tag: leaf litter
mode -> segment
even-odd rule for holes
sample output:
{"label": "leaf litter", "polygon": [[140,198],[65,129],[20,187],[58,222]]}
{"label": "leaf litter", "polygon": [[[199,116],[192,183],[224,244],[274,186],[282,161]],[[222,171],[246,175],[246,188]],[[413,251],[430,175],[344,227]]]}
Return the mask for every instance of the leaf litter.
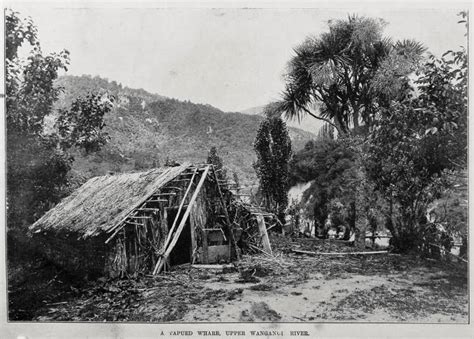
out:
{"label": "leaf litter", "polygon": [[351,255],[327,257],[296,254],[289,251],[296,246],[309,251],[343,251],[352,252],[355,248],[335,242],[294,239],[272,234],[271,239],[275,255],[245,255],[235,268],[202,271],[187,265],[158,276],[143,276],[122,280],[111,280],[101,279],[82,286],[74,286],[75,292],[62,299],[60,295],[49,303],[40,305],[33,314],[32,319],[53,321],[134,321],[147,322],[204,321],[232,320],[237,321],[338,321],[379,320],[382,313],[390,321],[430,321],[434,314],[462,322],[467,321],[467,267],[441,262],[435,262],[408,255],[355,256]]}

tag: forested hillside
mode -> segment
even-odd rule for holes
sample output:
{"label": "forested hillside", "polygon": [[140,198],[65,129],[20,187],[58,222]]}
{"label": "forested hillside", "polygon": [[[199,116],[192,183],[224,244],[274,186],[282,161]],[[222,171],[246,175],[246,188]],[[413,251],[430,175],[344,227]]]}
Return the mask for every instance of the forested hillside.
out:
{"label": "forested hillside", "polygon": [[[212,106],[176,100],[149,93],[141,89],[131,89],[99,77],[81,76],[63,76],[58,79],[57,84],[65,89],[58,103],[59,107],[69,105],[72,99],[92,92],[106,91],[116,97],[114,107],[105,117],[106,126],[105,130],[111,138],[100,152],[87,156],[77,153],[75,156],[74,169],[78,175],[88,177],[112,171],[138,170],[164,164],[166,160],[200,162],[205,161],[209,149],[213,146],[217,147],[218,152],[231,172],[235,171],[243,182],[253,181],[255,177],[252,165],[255,160],[253,144],[258,127],[264,117],[239,113],[226,113]],[[306,142],[315,136],[311,133],[290,127],[290,135],[294,150],[301,149]]]}

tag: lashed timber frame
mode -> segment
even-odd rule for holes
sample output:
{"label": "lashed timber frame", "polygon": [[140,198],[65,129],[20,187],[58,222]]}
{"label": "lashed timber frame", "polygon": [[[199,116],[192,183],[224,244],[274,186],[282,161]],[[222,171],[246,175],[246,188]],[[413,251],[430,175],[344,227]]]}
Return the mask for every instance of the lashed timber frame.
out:
{"label": "lashed timber frame", "polygon": [[[161,248],[159,253],[160,257],[158,259],[158,263],[157,263],[153,273],[155,274],[155,272],[162,261],[163,249],[166,249],[171,239],[172,234],[173,235],[183,207],[186,199],[190,191],[194,181],[194,179],[197,173],[197,169],[195,169],[191,178],[189,184],[177,210],[176,216],[171,227],[167,236],[165,242]],[[164,261],[164,264],[166,264],[166,261]],[[203,176],[204,178],[204,173]],[[188,207],[189,209],[189,204]]]}
{"label": "lashed timber frame", "polygon": [[[128,214],[119,224],[109,229],[110,236],[105,242],[110,243],[114,240],[117,245],[112,259],[114,263],[121,263],[122,275],[129,273],[150,272],[157,274],[169,267],[169,259],[186,224],[189,223],[191,231],[191,248],[179,249],[185,251],[189,250],[192,263],[196,261],[206,262],[206,255],[202,251],[206,227],[222,229],[223,234],[229,236],[230,243],[239,259],[239,254],[233,232],[227,208],[216,172],[213,165],[206,165],[188,168],[171,181],[146,198],[132,210]],[[178,210],[173,220],[168,220],[170,207]],[[212,209],[213,213],[207,213],[202,210],[206,207]],[[124,261],[126,264],[128,273],[124,272]],[[198,205],[197,200],[201,201]]]}
{"label": "lashed timber frame", "polygon": [[[239,199],[232,192],[231,185],[219,175],[219,171],[210,164],[193,165],[186,163],[178,166],[152,169],[142,172],[123,173],[92,178],[47,213],[30,227],[31,232],[46,242],[70,248],[73,254],[64,256],[60,250],[51,249],[53,260],[79,274],[93,274],[97,276],[123,277],[143,273],[158,273],[169,268],[170,263],[184,262],[208,264],[239,257],[240,252],[236,242],[244,249],[239,229],[250,230],[249,235],[261,238],[258,227],[265,228],[269,223],[265,220],[258,225],[250,216],[256,217],[261,212],[250,207],[236,208]],[[261,241],[254,241],[256,247],[263,247]],[[271,252],[267,246],[265,252]],[[262,214],[264,219],[269,218]]]}
{"label": "lashed timber frame", "polygon": [[263,253],[272,257],[272,252],[271,245],[267,231],[281,223],[275,214],[263,211],[257,207],[239,200],[233,200],[230,210],[233,217],[232,225],[233,229],[240,229],[241,234],[239,242],[241,250],[249,254],[258,253]]}
{"label": "lashed timber frame", "polygon": [[154,270],[152,274],[158,274],[164,266],[166,261],[177,242],[182,231],[191,212],[192,207],[195,202],[200,190],[203,185],[205,181],[210,168],[210,166],[206,166],[202,174],[199,182],[191,198],[185,213],[181,218],[179,225],[175,231],[173,228],[180,216],[179,210],[174,221],[169,235],[163,248],[164,252],[158,260]]}
{"label": "lashed timber frame", "polygon": [[202,169],[191,167],[188,168],[156,191],[144,199],[134,208],[117,224],[106,232],[112,233],[105,242],[110,243],[115,240],[115,250],[111,260],[113,270],[120,271],[120,275],[126,275],[132,273],[151,271],[153,264],[159,259],[167,238],[170,233],[168,229],[167,212],[169,208],[179,205],[179,209],[186,207],[185,202],[186,195],[193,185],[194,177],[200,173]]}
{"label": "lashed timber frame", "polygon": [[[231,240],[231,245],[234,249],[238,260],[240,260],[240,256],[234,236],[226,204],[222,192],[220,185],[221,183],[217,176],[216,171],[213,165],[207,165],[203,171],[199,182],[190,200],[184,215],[181,217],[179,225],[176,230],[174,228],[180,215],[181,206],[171,228],[160,256],[154,269],[152,274],[159,274],[166,266],[167,260],[175,246],[188,219],[190,215],[195,202],[205,181],[210,180],[214,182],[218,195],[218,199],[225,217],[225,227]],[[204,248],[207,248],[207,232],[201,228],[201,232],[203,233],[203,242]],[[204,261],[207,261],[207,253],[204,253]],[[192,233],[195,225],[191,225]],[[186,193],[187,195],[191,186],[190,185]],[[186,197],[183,198],[183,202]]]}

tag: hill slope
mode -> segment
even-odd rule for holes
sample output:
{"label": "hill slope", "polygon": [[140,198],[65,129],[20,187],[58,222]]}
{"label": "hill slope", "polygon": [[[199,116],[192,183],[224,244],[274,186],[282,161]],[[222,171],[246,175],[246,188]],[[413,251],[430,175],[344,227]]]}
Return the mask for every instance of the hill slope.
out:
{"label": "hill slope", "polygon": [[[309,116],[303,116],[300,122],[296,119],[288,121],[287,120],[287,124],[290,128],[294,128],[315,134],[319,131],[319,129],[325,124],[321,121],[313,118]],[[245,114],[262,116],[264,115],[263,111],[264,111],[265,106],[256,106],[239,111]]]}
{"label": "hill slope", "polygon": [[[256,158],[253,148],[253,142],[259,125],[263,118],[261,116],[238,113],[226,113],[212,106],[176,100],[149,93],[141,89],[131,89],[98,77],[82,76],[63,76],[57,82],[65,90],[59,102],[60,106],[67,105],[76,97],[92,90],[107,90],[117,97],[114,109],[106,117],[106,128],[111,140],[99,153],[87,156],[77,154],[73,170],[86,177],[103,174],[109,171],[117,172],[144,169],[163,164],[167,158],[177,161],[205,162],[210,147],[216,146],[225,166],[231,171],[235,171],[243,182],[255,181],[255,175],[252,165]],[[308,140],[314,138],[313,134],[290,127],[290,135],[295,150],[301,149]]]}

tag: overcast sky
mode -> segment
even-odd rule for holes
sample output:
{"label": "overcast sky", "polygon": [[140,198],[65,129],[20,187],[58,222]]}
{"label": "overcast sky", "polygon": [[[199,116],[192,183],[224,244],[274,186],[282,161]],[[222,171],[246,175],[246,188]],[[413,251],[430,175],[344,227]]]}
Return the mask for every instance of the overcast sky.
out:
{"label": "overcast sky", "polygon": [[310,34],[318,34],[327,30],[327,20],[347,17],[348,12],[382,18],[389,23],[385,31],[386,35],[395,39],[412,38],[424,43],[434,54],[440,55],[448,49],[458,49],[460,45],[465,45],[464,26],[457,23],[459,9],[409,9],[387,10],[361,7],[357,9],[253,9],[133,9],[117,8],[73,9],[56,7],[21,5],[9,6],[26,16],[31,16],[39,29],[39,36],[44,52],[58,51],[66,47],[71,53],[71,64],[68,74],[77,75],[85,74],[98,75],[134,88],[139,88],[170,97],[201,103],[207,103],[226,111],[239,111],[250,107],[263,105],[278,98],[283,86],[282,76],[286,63],[292,55],[292,49]]}

